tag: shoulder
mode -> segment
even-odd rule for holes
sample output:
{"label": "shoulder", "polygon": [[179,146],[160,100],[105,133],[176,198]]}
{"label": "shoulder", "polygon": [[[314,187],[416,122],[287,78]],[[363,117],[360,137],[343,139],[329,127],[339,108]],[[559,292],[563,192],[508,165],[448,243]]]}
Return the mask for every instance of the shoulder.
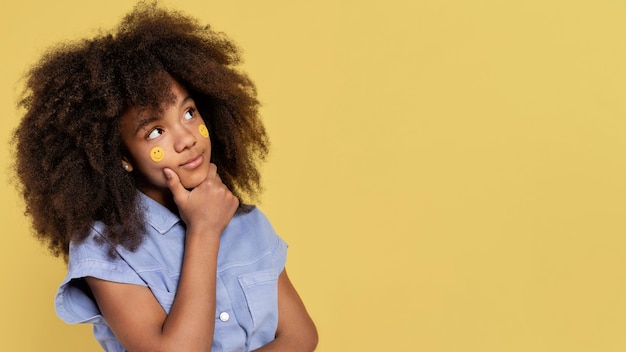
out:
{"label": "shoulder", "polygon": [[253,206],[250,211],[244,213],[236,214],[233,218],[229,227],[233,226],[243,230],[254,230],[274,233],[274,230],[268,218],[258,207]]}
{"label": "shoulder", "polygon": [[282,241],[267,217],[259,208],[255,207],[250,211],[242,214],[238,214],[234,217],[226,228],[221,239],[227,240],[231,237],[235,237],[241,240],[245,239],[247,243],[259,246],[274,244],[278,241]]}
{"label": "shoulder", "polygon": [[86,277],[94,277],[106,280],[146,286],[128,264],[111,250],[113,248],[102,236],[104,225],[100,223],[95,223],[89,235],[83,241],[70,243],[67,275],[59,287],[55,299],[55,307],[59,317],[69,323],[89,322],[94,323],[103,323],[102,318],[96,304],[92,299],[83,280]]}
{"label": "shoulder", "polygon": [[70,243],[68,262],[68,274],[66,278],[65,283],[75,279],[87,276],[92,276],[107,280],[139,284],[144,284],[137,277],[133,270],[122,256],[118,252],[119,248],[114,247],[107,241],[103,235],[105,227],[102,223],[97,222],[92,225],[91,233],[82,241]]}
{"label": "shoulder", "polygon": [[70,266],[74,263],[78,263],[87,260],[97,260],[112,261],[114,258],[108,255],[110,245],[103,235],[106,226],[100,222],[95,222],[92,226],[89,234],[83,241],[74,241],[70,242],[68,263]]}
{"label": "shoulder", "polygon": [[287,245],[284,241],[275,231],[272,225],[264,213],[255,206],[250,212],[243,214],[239,214],[234,217],[224,231],[221,238],[220,255],[218,259],[218,265],[224,268],[244,262],[251,263],[261,261],[265,259],[272,261],[281,271],[286,259]]}

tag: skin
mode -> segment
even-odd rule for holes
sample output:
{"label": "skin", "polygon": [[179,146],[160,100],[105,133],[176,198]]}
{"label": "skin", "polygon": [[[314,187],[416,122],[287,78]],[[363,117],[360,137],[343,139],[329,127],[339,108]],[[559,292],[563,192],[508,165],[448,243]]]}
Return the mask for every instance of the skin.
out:
{"label": "skin", "polygon": [[[176,98],[175,102],[164,110],[162,114],[158,114],[145,110],[139,110],[133,107],[129,108],[123,115],[121,121],[121,136],[128,153],[122,160],[122,165],[129,165],[127,171],[131,172],[135,171],[135,176],[138,180],[141,191],[158,202],[165,205],[171,210],[176,211],[177,206],[171,202],[173,198],[164,173],[164,169],[169,169],[178,175],[181,184],[188,189],[194,189],[205,180],[208,174],[210,164],[211,148],[210,138],[206,138],[200,134],[200,126],[204,125],[204,121],[197,110],[194,102],[185,89],[177,83],[173,81],[172,90]],[[154,150],[157,146],[162,150],[158,155],[158,159],[154,160]]]}
{"label": "skin", "polygon": [[[105,320],[123,346],[130,351],[210,351],[213,340],[214,329],[217,258],[221,234],[237,210],[238,200],[221,181],[215,165],[210,162],[211,147],[209,138],[202,136],[200,126],[204,123],[187,91],[174,81],[171,89],[177,99],[158,116],[152,116],[146,112],[131,108],[122,116],[121,129],[122,139],[129,153],[122,161],[123,167],[137,176],[140,190],[153,199],[181,216],[187,227],[183,263],[178,289],[169,314],[165,312],[149,289],[144,286],[111,282],[91,277],[86,278]],[[317,344],[317,333],[314,325],[287,274],[284,270],[278,278],[278,306],[279,320],[275,340],[256,351],[313,351]],[[150,152],[157,145],[165,151],[163,160],[156,162],[151,159]]]}

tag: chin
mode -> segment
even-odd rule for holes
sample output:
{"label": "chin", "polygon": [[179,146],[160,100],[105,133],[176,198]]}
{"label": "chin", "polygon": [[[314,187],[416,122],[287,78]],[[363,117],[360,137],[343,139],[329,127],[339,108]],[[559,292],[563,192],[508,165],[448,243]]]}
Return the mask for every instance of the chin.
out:
{"label": "chin", "polygon": [[200,185],[201,182],[197,182],[185,181],[181,180],[181,183],[185,189],[189,190],[193,189],[199,185]]}
{"label": "chin", "polygon": [[201,184],[205,179],[206,181],[206,175],[202,176],[196,175],[192,175],[194,176],[183,178],[181,178],[180,182],[186,189],[190,190],[196,187]]}

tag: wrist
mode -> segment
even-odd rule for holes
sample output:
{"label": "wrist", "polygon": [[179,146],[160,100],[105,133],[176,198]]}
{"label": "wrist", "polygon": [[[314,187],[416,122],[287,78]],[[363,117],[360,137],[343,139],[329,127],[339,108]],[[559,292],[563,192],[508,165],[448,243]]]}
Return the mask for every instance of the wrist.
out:
{"label": "wrist", "polygon": [[206,246],[215,246],[219,247],[220,239],[221,235],[221,231],[215,229],[198,227],[188,227],[186,233],[186,243],[195,245]]}

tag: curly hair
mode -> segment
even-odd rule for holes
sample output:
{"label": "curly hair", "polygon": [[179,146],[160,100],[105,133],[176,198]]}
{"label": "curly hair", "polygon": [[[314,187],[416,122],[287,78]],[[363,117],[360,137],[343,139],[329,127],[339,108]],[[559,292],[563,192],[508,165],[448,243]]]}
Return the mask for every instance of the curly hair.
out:
{"label": "curly hair", "polygon": [[223,182],[240,200],[239,213],[249,208],[243,201],[256,200],[261,188],[257,164],[267,156],[269,144],[265,130],[258,113],[259,104],[253,82],[235,67],[241,62],[238,48],[222,34],[186,15],[161,8],[155,3],[140,3],[126,16],[115,30],[78,42],[62,44],[48,51],[27,74],[23,96],[18,105],[26,111],[13,136],[15,148],[15,170],[26,206],[26,214],[30,216],[35,234],[54,254],[67,260],[70,242],[85,240],[94,221],[100,221],[106,225],[104,240],[114,246],[120,245],[134,252],[142,241],[145,222],[137,195],[137,183],[120,165],[124,150],[120,134],[120,116],[128,107],[159,108],[172,101],[171,84],[172,78],[188,90],[205,121],[211,134],[212,152],[211,161],[217,165]]}

